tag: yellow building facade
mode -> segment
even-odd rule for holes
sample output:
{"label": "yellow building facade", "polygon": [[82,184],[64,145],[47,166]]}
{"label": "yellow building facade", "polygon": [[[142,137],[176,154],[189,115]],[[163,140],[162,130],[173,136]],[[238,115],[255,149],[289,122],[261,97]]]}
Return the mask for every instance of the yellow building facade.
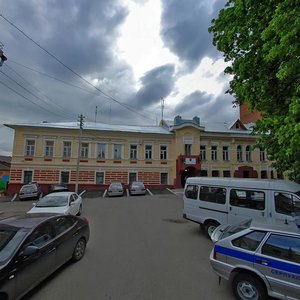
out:
{"label": "yellow building facade", "polygon": [[74,189],[77,181],[80,190],[85,189],[103,189],[113,181],[120,181],[127,184],[135,180],[142,180],[147,187],[155,188],[166,187],[173,187],[178,188],[183,186],[186,178],[190,176],[246,177],[267,178],[276,178],[277,174],[266,157],[265,152],[261,149],[253,149],[256,139],[248,128],[238,120],[231,124],[221,123],[201,123],[198,117],[191,119],[183,119],[178,115],[173,122],[162,121],[160,126],[140,126],[116,125],[97,123],[85,123],[81,131],[78,123],[55,123],[23,124],[5,124],[14,130],[14,140],[8,193],[17,193],[21,185],[28,182],[37,181],[46,193],[51,185],[61,183],[69,185],[70,189]]}

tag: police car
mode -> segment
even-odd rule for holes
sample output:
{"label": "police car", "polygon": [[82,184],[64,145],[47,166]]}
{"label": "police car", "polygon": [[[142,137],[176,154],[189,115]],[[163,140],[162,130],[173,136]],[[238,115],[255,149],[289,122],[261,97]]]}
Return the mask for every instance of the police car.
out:
{"label": "police car", "polygon": [[300,299],[300,222],[292,221],[264,220],[250,219],[235,225],[222,225],[216,228],[211,237],[215,244],[210,256],[210,262],[213,269],[220,279],[232,280],[232,289],[237,299],[249,299],[256,300],[265,299],[269,296],[281,299]]}

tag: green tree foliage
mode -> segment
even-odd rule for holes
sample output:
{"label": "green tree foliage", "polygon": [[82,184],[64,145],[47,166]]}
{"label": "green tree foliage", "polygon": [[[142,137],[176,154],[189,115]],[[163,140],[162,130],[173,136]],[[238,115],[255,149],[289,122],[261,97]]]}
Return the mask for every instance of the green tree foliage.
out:
{"label": "green tree foliage", "polygon": [[291,179],[300,182],[300,52],[300,0],[229,0],[219,13],[218,18],[212,20],[212,26],[208,29],[213,35],[213,42],[219,51],[223,52],[225,60],[231,64],[225,69],[225,73],[233,75],[228,92],[235,96],[235,104],[249,103],[252,110],[256,109],[262,113],[262,120],[258,121],[254,128],[254,133],[259,135],[258,146],[263,146],[279,172],[288,171]]}

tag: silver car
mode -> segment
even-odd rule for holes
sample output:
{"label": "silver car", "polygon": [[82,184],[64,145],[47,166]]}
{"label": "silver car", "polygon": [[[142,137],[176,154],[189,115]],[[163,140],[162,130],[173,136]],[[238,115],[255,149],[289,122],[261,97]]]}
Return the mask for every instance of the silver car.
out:
{"label": "silver car", "polygon": [[125,190],[124,185],[120,182],[112,182],[109,186],[107,192],[107,193],[109,197],[114,196],[123,196],[125,192]]}
{"label": "silver car", "polygon": [[300,299],[300,222],[271,220],[251,220],[251,219],[235,225],[230,225],[220,226],[212,233],[212,240],[216,242],[210,256],[210,262],[213,269],[218,276],[227,280],[232,279],[232,289],[237,299],[251,299],[255,300],[265,299],[269,296],[281,299]]}
{"label": "silver car", "polygon": [[141,181],[134,181],[130,184],[129,189],[129,191],[131,195],[145,195],[146,193],[146,189],[144,183]]}

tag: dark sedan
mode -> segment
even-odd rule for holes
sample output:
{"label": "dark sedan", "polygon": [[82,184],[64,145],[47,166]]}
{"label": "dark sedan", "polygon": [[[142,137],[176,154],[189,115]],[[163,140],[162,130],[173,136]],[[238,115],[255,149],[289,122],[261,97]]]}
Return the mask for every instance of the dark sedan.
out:
{"label": "dark sedan", "polygon": [[11,217],[0,221],[0,299],[19,299],[62,265],[71,259],[76,262],[84,256],[86,245],[89,239],[89,225],[87,219],[70,215],[46,214],[25,214],[23,215]]}

